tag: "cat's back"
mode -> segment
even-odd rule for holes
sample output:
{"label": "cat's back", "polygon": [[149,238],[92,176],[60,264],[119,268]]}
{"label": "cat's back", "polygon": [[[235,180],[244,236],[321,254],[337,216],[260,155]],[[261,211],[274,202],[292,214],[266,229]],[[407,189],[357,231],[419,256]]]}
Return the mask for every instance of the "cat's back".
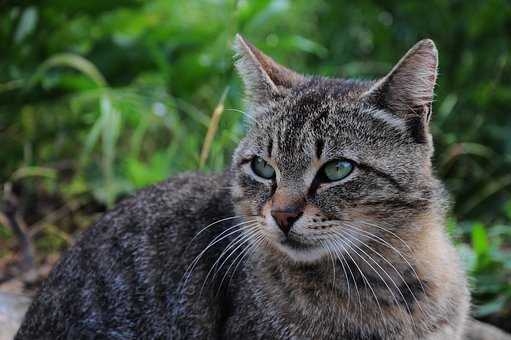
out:
{"label": "cat's back", "polygon": [[[162,337],[189,331],[191,336],[215,332],[207,327],[214,324],[215,310],[207,314],[206,309],[214,308],[206,301],[189,304],[186,300],[180,301],[178,291],[187,267],[197,255],[224,226],[220,224],[204,230],[197,239],[192,239],[200,230],[211,223],[233,215],[229,192],[223,175],[183,174],[143,190],[119,204],[85,232],[54,269],[31,306],[16,339],[41,338],[65,338],[76,335],[80,337],[90,331],[94,337],[121,338],[135,338],[140,334]],[[201,327],[196,330],[185,330],[183,325],[190,318]],[[197,272],[209,265],[207,257],[199,266]]]}

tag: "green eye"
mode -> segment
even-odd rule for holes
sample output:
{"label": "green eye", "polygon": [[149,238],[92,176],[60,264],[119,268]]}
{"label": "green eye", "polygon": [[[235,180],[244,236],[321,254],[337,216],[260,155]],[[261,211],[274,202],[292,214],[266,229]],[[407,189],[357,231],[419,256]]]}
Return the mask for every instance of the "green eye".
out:
{"label": "green eye", "polygon": [[324,182],[329,182],[338,181],[348,176],[353,170],[354,166],[352,162],[345,160],[334,160],[325,164],[321,170],[321,177]]}
{"label": "green eye", "polygon": [[270,179],[274,177],[275,176],[275,172],[274,168],[270,165],[263,159],[260,157],[256,157],[252,159],[251,163],[251,167],[254,172],[256,175],[265,179]]}

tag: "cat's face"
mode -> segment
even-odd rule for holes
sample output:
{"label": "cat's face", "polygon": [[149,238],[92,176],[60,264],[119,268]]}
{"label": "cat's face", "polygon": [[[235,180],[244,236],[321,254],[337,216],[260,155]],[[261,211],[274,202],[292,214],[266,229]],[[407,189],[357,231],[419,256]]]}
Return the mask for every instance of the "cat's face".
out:
{"label": "cat's face", "polygon": [[[269,241],[269,245],[298,262],[313,262],[325,256],[334,249],[338,251],[354,251],[364,242],[384,236],[383,228],[395,233],[413,232],[416,223],[435,206],[438,183],[432,178],[430,160],[432,152],[431,139],[427,128],[433,87],[436,75],[436,51],[429,41],[423,42],[410,52],[387,77],[378,82],[362,82],[301,76],[275,63],[241,38],[238,38],[238,51],[241,57],[238,67],[245,81],[250,101],[251,127],[235,152],[233,164],[233,198],[238,211],[247,221],[256,220],[257,234]],[[409,72],[422,72],[415,79]],[[431,94],[422,86],[429,86]]]}

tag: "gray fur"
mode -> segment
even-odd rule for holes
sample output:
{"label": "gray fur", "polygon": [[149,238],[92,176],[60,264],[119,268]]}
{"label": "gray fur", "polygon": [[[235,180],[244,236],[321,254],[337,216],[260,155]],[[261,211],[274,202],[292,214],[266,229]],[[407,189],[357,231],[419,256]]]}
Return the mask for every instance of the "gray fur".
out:
{"label": "gray fur", "polygon": [[[469,304],[466,280],[455,251],[447,237],[443,227],[445,195],[442,185],[433,175],[431,160],[433,148],[428,126],[433,89],[436,75],[436,49],[430,40],[417,44],[386,77],[379,81],[356,81],[300,75],[277,64],[238,35],[236,45],[238,57],[237,67],[246,85],[251,117],[255,120],[234,154],[231,169],[223,175],[182,175],[142,191],[122,203],[86,232],[55,268],[28,312],[16,339],[81,337],[123,339],[154,338],[365,339],[458,339],[462,334]],[[274,200],[299,199],[306,201],[304,213],[294,224],[287,238],[279,231],[269,213]],[[355,163],[355,170],[342,181],[331,183],[320,182],[317,175],[324,163],[333,159],[349,159]],[[251,171],[250,160],[256,156],[264,158],[276,171],[275,179],[263,180]]]}

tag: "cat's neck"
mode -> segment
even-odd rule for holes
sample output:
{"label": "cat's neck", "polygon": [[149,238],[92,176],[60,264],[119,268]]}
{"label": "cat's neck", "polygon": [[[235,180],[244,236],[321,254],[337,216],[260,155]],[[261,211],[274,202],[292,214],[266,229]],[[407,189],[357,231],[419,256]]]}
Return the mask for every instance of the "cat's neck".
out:
{"label": "cat's neck", "polygon": [[388,237],[387,245],[376,242],[369,242],[367,247],[360,245],[356,252],[347,252],[331,257],[327,257],[315,263],[307,264],[300,264],[284,258],[277,250],[259,249],[250,260],[251,275],[256,277],[257,291],[266,293],[266,298],[278,307],[286,315],[304,315],[303,320],[318,318],[317,322],[348,323],[355,327],[362,322],[370,322],[376,329],[390,323],[410,326],[410,323],[420,322],[425,328],[437,309],[447,308],[442,301],[447,301],[444,288],[456,282],[460,274],[457,263],[453,263],[453,272],[446,271],[442,268],[453,259],[453,250],[446,238],[442,225],[431,219],[411,237],[400,237],[392,242]]}

